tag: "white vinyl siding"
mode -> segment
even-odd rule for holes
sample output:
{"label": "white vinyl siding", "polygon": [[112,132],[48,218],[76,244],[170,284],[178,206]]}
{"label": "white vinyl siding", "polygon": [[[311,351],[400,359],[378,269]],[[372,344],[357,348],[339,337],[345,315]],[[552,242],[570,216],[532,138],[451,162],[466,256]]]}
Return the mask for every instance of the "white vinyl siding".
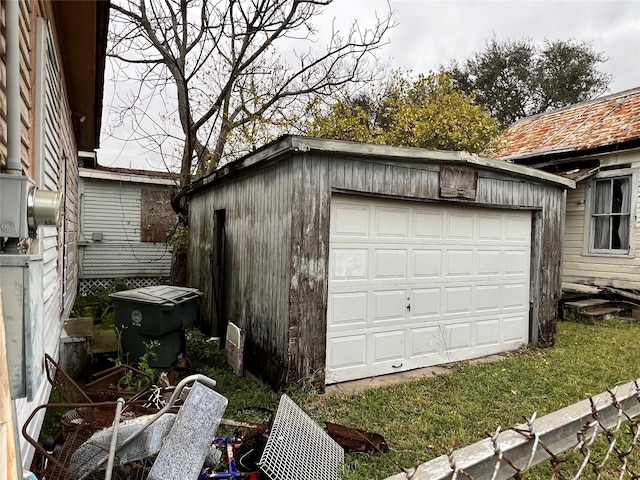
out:
{"label": "white vinyl siding", "polygon": [[171,246],[167,244],[142,242],[112,243],[100,243],[96,242],[82,247],[82,264],[81,279],[123,278],[150,277],[161,277],[165,278],[169,276],[171,265],[172,251]]}
{"label": "white vinyl siding", "polygon": [[[36,153],[37,169],[39,173],[38,186],[42,189],[56,191],[61,190],[61,153],[60,136],[61,98],[60,73],[48,20],[39,19],[40,54],[38,65],[38,88],[41,93],[36,103],[36,137]],[[43,258],[44,316],[48,319],[59,319],[62,311],[62,248],[62,230],[52,226],[39,228],[38,235],[40,250]],[[62,322],[47,321],[45,335],[46,339],[58,339]],[[47,351],[57,350],[57,346],[50,345]]]}
{"label": "white vinyl siding", "polygon": [[332,200],[327,321],[327,383],[332,383],[468,359],[515,349],[528,342],[531,226],[531,212],[519,210],[501,210],[334,196]]}
{"label": "white vinyl siding", "polygon": [[96,180],[82,180],[83,185],[82,194],[82,209],[81,238],[91,240],[93,233],[102,233],[103,242],[119,243],[140,242],[141,209],[141,187],[135,184]]}
{"label": "white vinyl siding", "polygon": [[[81,183],[81,237],[86,243],[81,248],[81,259],[80,278],[85,279],[108,278],[159,277],[169,277],[172,247],[164,242],[141,242],[141,191],[153,188],[147,184],[82,178]],[[94,240],[94,234],[100,234],[102,238],[99,242]]]}
{"label": "white vinyl siding", "polygon": [[[34,159],[35,181],[38,189],[57,191],[62,190],[64,179],[62,173],[63,166],[61,146],[64,121],[68,122],[60,69],[57,54],[48,20],[38,17],[35,50],[35,82],[33,86],[35,102],[31,111],[32,125],[34,136],[32,155]],[[60,335],[63,324],[63,237],[62,228],[50,227],[39,227],[37,239],[33,243],[34,253],[42,257],[41,291],[43,304],[40,320],[33,325],[32,341],[41,343],[31,349],[40,352],[38,363],[42,364],[44,351],[57,359]],[[23,425],[33,408],[47,401],[51,387],[47,381],[43,370],[39,368],[41,378],[39,385],[31,400],[23,399],[15,400],[18,424]],[[21,454],[24,467],[28,467],[33,453],[33,448],[21,437]],[[43,411],[30,425],[30,434],[37,437],[44,414]],[[25,23],[24,32],[31,32]],[[32,283],[32,288],[36,291],[36,286]]]}

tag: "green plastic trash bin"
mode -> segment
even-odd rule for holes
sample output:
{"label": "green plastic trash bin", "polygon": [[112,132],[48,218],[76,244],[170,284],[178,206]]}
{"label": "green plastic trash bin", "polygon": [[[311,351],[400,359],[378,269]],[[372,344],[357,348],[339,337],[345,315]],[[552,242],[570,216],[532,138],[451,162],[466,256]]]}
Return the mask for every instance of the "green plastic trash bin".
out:
{"label": "green plastic trash bin", "polygon": [[128,363],[137,363],[148,347],[145,345],[154,340],[160,344],[155,349],[156,356],[149,359],[149,365],[156,367],[168,367],[175,363],[178,355],[185,352],[185,344],[184,327],[197,322],[199,301],[202,295],[197,289],[174,286],[153,286],[118,292],[110,294],[114,307],[114,323],[120,334],[122,349]]}

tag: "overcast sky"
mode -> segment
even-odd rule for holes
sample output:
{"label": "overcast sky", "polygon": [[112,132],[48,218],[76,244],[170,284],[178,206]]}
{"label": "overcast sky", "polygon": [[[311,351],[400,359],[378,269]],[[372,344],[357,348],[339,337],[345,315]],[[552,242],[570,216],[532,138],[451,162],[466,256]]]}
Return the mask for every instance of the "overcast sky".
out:
{"label": "overcast sky", "polygon": [[[600,69],[614,76],[610,89],[612,93],[640,86],[640,0],[608,0],[590,1],[568,0],[511,0],[507,1],[467,0],[389,0],[397,25],[389,34],[389,43],[379,55],[392,69],[411,70],[415,73],[430,73],[453,58],[462,61],[485,46],[487,40],[495,37],[499,41],[530,38],[537,44],[546,40],[567,39],[590,42],[595,51],[605,53],[609,59]],[[103,133],[98,158],[100,165],[148,169],[164,169],[156,155],[141,150],[135,142],[124,143],[111,137],[115,120],[110,103],[114,101],[113,91],[124,87],[114,85],[109,66],[105,78]],[[319,30],[327,29],[333,19],[343,26],[358,17],[364,24],[371,21],[375,12],[385,14],[388,2],[376,0],[335,0],[334,4],[326,9],[324,17],[314,22]],[[124,127],[117,132],[120,137],[128,136]]]}

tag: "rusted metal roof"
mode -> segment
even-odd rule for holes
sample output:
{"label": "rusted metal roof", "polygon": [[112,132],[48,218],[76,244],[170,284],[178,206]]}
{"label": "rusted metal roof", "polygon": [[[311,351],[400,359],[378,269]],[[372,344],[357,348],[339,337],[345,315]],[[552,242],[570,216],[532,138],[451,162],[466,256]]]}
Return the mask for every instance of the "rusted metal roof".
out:
{"label": "rusted metal roof", "polygon": [[574,152],[583,152],[610,147],[615,148],[623,143],[640,139],[640,87],[589,101],[573,105],[520,120],[511,126],[501,137],[499,150],[495,156],[504,160],[516,160],[521,158],[562,154],[568,155]]}
{"label": "rusted metal roof", "polygon": [[588,178],[598,172],[600,168],[599,166],[589,166],[585,167],[573,168],[563,171],[559,172],[555,172],[555,174],[578,182],[587,178]]}

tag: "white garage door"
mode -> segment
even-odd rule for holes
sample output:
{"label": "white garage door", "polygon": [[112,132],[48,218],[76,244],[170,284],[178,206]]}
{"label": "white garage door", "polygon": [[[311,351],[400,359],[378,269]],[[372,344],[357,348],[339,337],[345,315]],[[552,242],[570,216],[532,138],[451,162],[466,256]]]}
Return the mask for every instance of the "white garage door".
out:
{"label": "white garage door", "polygon": [[332,199],[328,298],[326,383],[333,383],[473,358],[515,349],[528,342],[530,242],[531,232],[531,214],[527,211],[485,209],[336,195]]}

